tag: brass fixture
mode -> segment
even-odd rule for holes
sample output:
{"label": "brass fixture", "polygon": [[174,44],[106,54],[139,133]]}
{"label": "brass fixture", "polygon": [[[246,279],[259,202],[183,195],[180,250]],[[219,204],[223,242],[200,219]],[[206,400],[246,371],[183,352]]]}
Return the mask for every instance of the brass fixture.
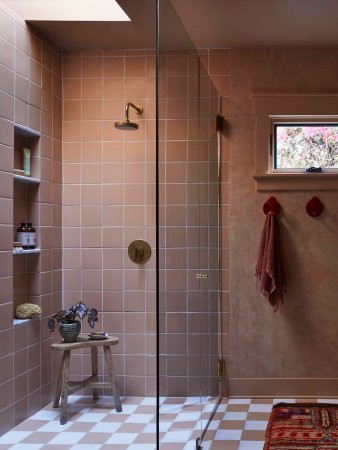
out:
{"label": "brass fixture", "polygon": [[131,242],[128,248],[128,254],[131,260],[135,263],[139,264],[143,264],[147,262],[150,258],[151,256],[151,248],[148,242],[145,241],[141,239],[139,239]]}
{"label": "brass fixture", "polygon": [[137,130],[139,126],[136,123],[130,122],[129,117],[129,108],[130,106],[134,108],[135,109],[137,114],[142,114],[143,110],[143,108],[139,106],[135,106],[132,102],[128,102],[125,107],[125,117],[124,121],[121,121],[115,122],[115,128],[120,129],[118,130],[132,131]]}
{"label": "brass fixture", "polygon": [[224,360],[220,359],[217,362],[217,375],[220,379],[224,374],[225,370],[225,364]]}

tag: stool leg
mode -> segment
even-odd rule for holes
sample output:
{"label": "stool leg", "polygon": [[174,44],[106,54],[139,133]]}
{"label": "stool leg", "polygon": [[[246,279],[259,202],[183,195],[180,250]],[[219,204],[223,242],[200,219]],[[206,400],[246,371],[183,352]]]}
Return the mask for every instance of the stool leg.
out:
{"label": "stool leg", "polygon": [[[91,355],[92,371],[93,381],[98,381],[98,354],[97,347],[91,347]],[[98,390],[97,388],[93,388],[93,400],[97,401],[99,397],[98,394]]]}
{"label": "stool leg", "polygon": [[113,366],[111,354],[109,346],[104,346],[103,348],[104,352],[107,369],[113,393],[116,411],[118,412],[122,412],[122,408],[119,394],[119,390],[113,372]]}
{"label": "stool leg", "polygon": [[53,403],[53,407],[56,408],[59,406],[59,402],[61,394],[62,384],[62,378],[64,367],[64,354],[63,352],[62,359],[60,366],[58,378],[56,390]]}
{"label": "stool leg", "polygon": [[71,350],[66,350],[68,351],[64,351],[63,357],[64,361],[62,376],[61,397],[60,425],[66,424],[67,420],[68,393],[69,374],[70,364],[70,356]]}

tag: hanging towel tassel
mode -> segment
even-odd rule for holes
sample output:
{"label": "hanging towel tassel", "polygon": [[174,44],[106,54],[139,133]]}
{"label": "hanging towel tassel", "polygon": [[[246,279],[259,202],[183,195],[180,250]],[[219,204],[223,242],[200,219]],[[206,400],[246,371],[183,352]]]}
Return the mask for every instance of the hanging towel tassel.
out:
{"label": "hanging towel tassel", "polygon": [[275,313],[282,304],[283,306],[283,297],[284,289],[286,284],[284,268],[282,258],[282,254],[280,246],[278,221],[275,213],[269,212],[266,217],[262,234],[256,268],[256,276],[260,282],[260,291],[267,299],[272,306]]}

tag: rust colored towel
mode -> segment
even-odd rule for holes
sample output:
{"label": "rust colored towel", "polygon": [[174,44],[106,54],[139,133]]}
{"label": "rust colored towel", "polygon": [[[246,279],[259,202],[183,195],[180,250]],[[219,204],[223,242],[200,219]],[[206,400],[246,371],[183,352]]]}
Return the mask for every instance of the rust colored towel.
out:
{"label": "rust colored towel", "polygon": [[267,299],[274,309],[274,313],[283,303],[283,295],[285,283],[285,276],[280,245],[278,224],[277,217],[274,212],[269,212],[266,217],[262,234],[258,257],[256,267],[256,275],[260,281],[260,291]]}

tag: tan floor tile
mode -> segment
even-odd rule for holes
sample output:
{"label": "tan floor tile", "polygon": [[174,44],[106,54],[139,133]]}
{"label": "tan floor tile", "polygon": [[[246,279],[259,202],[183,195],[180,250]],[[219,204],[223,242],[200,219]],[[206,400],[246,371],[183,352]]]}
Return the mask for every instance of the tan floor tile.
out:
{"label": "tan floor tile", "polygon": [[172,426],[170,427],[170,431],[174,430],[175,429],[181,429],[191,430],[195,427],[196,423],[196,421],[189,421],[185,422],[173,422]]}
{"label": "tan floor tile", "polygon": [[182,398],[178,397],[168,397],[164,400],[163,404],[173,404],[182,405],[187,399],[183,397]]}
{"label": "tan floor tile", "polygon": [[111,422],[122,423],[126,421],[129,416],[129,415],[121,413],[118,413],[114,414],[110,414],[103,418],[101,422]]}
{"label": "tan floor tile", "polygon": [[104,444],[112,435],[111,433],[93,432],[89,432],[77,443],[80,444]]}
{"label": "tan floor tile", "polygon": [[201,411],[201,406],[197,404],[192,404],[194,405],[183,405],[181,411],[184,412],[192,412]]}
{"label": "tan floor tile", "polygon": [[140,423],[124,423],[118,428],[118,432],[121,433],[139,433],[144,429],[145,425],[144,423],[138,424]]}
{"label": "tan floor tile", "polygon": [[[224,416],[224,412],[216,412],[214,415],[214,420],[222,420]],[[209,414],[205,413],[206,414],[202,414],[202,418],[207,419],[209,418]]]}
{"label": "tan floor tile", "polygon": [[268,412],[248,412],[247,418],[246,420],[262,421],[266,421],[269,419],[270,415],[270,413]]}
{"label": "tan floor tile", "polygon": [[241,438],[241,440],[248,441],[264,441],[265,439],[265,431],[263,430],[243,430]]}
{"label": "tan floor tile", "polygon": [[72,432],[88,432],[97,424],[93,422],[74,422],[74,423],[70,425],[67,429],[67,431]]}
{"label": "tan floor tile", "polygon": [[67,445],[55,444],[51,444],[53,445],[48,444],[48,450],[69,450],[74,446],[72,445]]}
{"label": "tan floor tile", "polygon": [[227,407],[226,412],[246,412],[249,410],[250,404],[229,404]]}
{"label": "tan floor tile", "polygon": [[251,404],[273,404],[273,399],[271,398],[253,398],[251,402]]}
{"label": "tan floor tile", "polygon": [[182,450],[182,443],[160,443],[160,446],[161,450]]}
{"label": "tan floor tile", "polygon": [[53,432],[35,432],[33,433],[22,440],[21,439],[20,443],[47,443],[56,436],[57,436],[57,433]]}
{"label": "tan floor tile", "polygon": [[226,441],[214,441],[211,446],[210,449],[211,450],[238,450],[238,448],[240,441],[234,441],[228,440]]}
{"label": "tan floor tile", "polygon": [[220,423],[218,429],[224,429],[237,430],[241,430],[244,428],[245,422],[246,421],[232,420],[223,420],[225,421],[220,421]]}
{"label": "tan floor tile", "polygon": [[156,414],[156,408],[155,406],[147,405],[139,405],[135,411],[136,414]]}
{"label": "tan floor tile", "polygon": [[26,420],[15,427],[15,430],[18,431],[34,431],[38,429],[50,421],[34,420],[26,419],[28,420]]}
{"label": "tan floor tile", "polygon": [[123,397],[121,400],[122,406],[123,408],[123,404],[140,405],[140,404],[144,399],[144,397]]}
{"label": "tan floor tile", "polygon": [[207,430],[204,435],[203,439],[204,441],[208,441],[213,440],[214,436],[215,436],[216,430]]}
{"label": "tan floor tile", "polygon": [[156,442],[156,434],[146,433],[140,433],[134,441],[133,444],[155,444]]}
{"label": "tan floor tile", "polygon": [[177,415],[177,414],[172,413],[170,414],[160,414],[160,423],[161,421],[166,422],[172,422],[176,419]]}
{"label": "tan floor tile", "polygon": [[[128,444],[105,444],[100,448],[103,450],[127,450],[129,446]],[[49,448],[48,446],[48,450],[50,450]]]}

